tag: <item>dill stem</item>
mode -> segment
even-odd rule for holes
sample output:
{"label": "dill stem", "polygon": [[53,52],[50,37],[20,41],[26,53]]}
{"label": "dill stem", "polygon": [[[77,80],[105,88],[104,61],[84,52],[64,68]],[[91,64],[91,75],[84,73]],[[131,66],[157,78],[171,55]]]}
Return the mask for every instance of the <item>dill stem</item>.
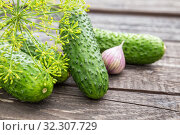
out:
{"label": "dill stem", "polygon": [[12,64],[13,60],[12,62],[12,57],[14,45],[13,43],[11,50],[10,59],[10,65],[9,69],[11,70],[12,68]]}
{"label": "dill stem", "polygon": [[[14,29],[13,32],[16,42],[17,40],[17,31],[18,23],[18,19],[16,19],[14,26],[15,31]],[[13,51],[15,44],[14,43],[13,43],[11,51],[10,60],[10,71],[12,67],[12,61],[13,63],[12,58]],[[19,1],[20,0],[18,0],[18,1]]]}
{"label": "dill stem", "polygon": [[17,0],[17,13],[19,13],[19,0]]}

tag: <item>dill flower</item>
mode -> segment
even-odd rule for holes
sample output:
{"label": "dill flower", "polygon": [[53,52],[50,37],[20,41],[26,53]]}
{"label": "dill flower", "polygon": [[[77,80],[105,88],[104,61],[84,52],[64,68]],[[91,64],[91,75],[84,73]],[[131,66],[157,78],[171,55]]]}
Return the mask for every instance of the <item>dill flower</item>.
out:
{"label": "dill flower", "polygon": [[[61,33],[59,33],[59,30],[64,31],[68,31],[68,34],[72,35],[74,38],[78,38],[76,35],[82,31],[77,27],[79,22],[74,22],[74,24],[70,26],[69,18],[71,15],[70,11],[74,9],[74,7],[80,7],[86,10],[87,8],[84,0],[59,0],[56,10],[53,10],[55,4],[49,4],[47,0],[0,0],[0,13],[2,14],[0,17],[0,44],[8,42],[9,46],[8,51],[12,52],[11,53],[10,58],[10,64],[6,66],[0,65],[0,69],[3,69],[0,75],[0,79],[3,79],[4,83],[8,82],[9,79],[12,84],[14,78],[20,79],[17,74],[22,72],[20,71],[16,71],[14,63],[12,57],[14,51],[19,51],[24,46],[23,42],[27,40],[27,36],[23,36],[28,34],[28,38],[35,44],[37,48],[38,56],[33,56],[30,51],[29,53],[33,59],[37,59],[43,64],[46,69],[48,73],[52,74],[54,76],[61,77],[61,71],[68,68],[67,63],[68,59],[60,53],[59,54],[58,59],[55,59],[53,53],[51,49],[57,50],[58,46],[62,47],[69,42],[66,35],[61,36]],[[50,41],[54,40],[54,46],[50,47],[50,49],[43,49],[49,46],[46,41],[42,43],[37,42],[36,38],[33,34],[37,32],[42,32],[51,37]],[[68,28],[58,28],[57,25],[60,22],[62,22],[69,26]],[[53,15],[55,14],[59,14],[61,13],[65,14],[63,18],[55,19]],[[6,61],[7,59],[2,52],[0,55],[0,61],[2,60]],[[29,47],[27,46],[25,47],[29,50]],[[44,46],[40,48],[38,46]]]}

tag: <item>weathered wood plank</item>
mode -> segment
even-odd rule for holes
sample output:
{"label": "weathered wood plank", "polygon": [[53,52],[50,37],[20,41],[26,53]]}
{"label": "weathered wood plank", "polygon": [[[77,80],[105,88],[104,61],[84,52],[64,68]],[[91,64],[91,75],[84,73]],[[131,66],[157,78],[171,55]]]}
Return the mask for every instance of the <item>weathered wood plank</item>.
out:
{"label": "weathered wood plank", "polygon": [[0,95],[0,98],[13,101],[13,102],[5,102],[0,101],[0,107],[1,105],[0,114],[1,119],[72,119],[131,119],[180,119],[179,106],[180,96],[173,96],[150,94],[136,93],[116,91],[108,91],[107,95],[103,99],[99,100],[91,100],[85,97],[77,88],[58,86],[57,85],[52,95],[47,99],[37,104],[23,103],[16,100],[12,98],[3,91],[1,92],[4,93]]}
{"label": "weathered wood plank", "polygon": [[180,78],[180,74],[178,73],[179,69],[171,67],[169,68],[165,67],[149,66],[145,67],[131,66],[127,66],[123,73],[120,75],[114,76],[110,76],[110,80],[109,84],[111,88],[118,88],[129,89],[133,91],[137,90],[137,91],[141,90],[145,92],[147,91],[154,92],[160,92],[170,94],[180,94],[180,81],[179,83]]}
{"label": "weathered wood plank", "polygon": [[145,16],[127,15],[99,14],[101,13],[95,14],[89,13],[89,15],[94,26],[95,27],[99,28],[106,29],[118,32],[140,33],[152,34],[153,35],[161,37],[163,40],[174,41],[180,41],[179,34],[180,36],[180,18],[172,17],[173,18],[165,17],[161,17]]}
{"label": "weathered wood plank", "polygon": [[0,113],[1,113],[0,116],[1,119],[21,119],[19,120],[27,119],[31,119],[33,116],[33,119],[46,119],[50,117],[52,118],[50,119],[54,119],[57,117],[53,117],[53,116],[46,113],[40,112],[39,111],[38,107],[37,109],[37,104],[30,104],[17,101],[15,98],[13,98],[9,95],[3,90],[1,90],[0,97],[0,108],[1,106]]}
{"label": "weathered wood plank", "polygon": [[[154,93],[174,94],[180,94],[180,81],[179,83],[180,77],[179,68],[175,68],[171,67],[167,68],[168,67],[154,66],[139,66],[127,65],[125,69],[121,74],[117,75],[111,75],[109,78],[109,88],[112,89],[120,89],[131,91],[151,92]],[[76,86],[72,78],[70,77],[64,84]]]}
{"label": "weathered wood plank", "polygon": [[153,0],[149,1],[145,0],[87,0],[87,3],[91,5],[91,9],[94,10],[101,10],[108,11],[117,11],[138,12],[142,12],[159,13],[163,13],[170,14],[168,13],[180,14],[180,1],[178,0]]}
{"label": "weathered wood plank", "polygon": [[[142,106],[146,106],[163,109],[180,112],[180,96],[174,96],[157,94],[153,94],[136,92],[130,92],[113,90],[109,90],[102,100],[108,100],[114,102],[120,102],[125,103],[138,105]],[[67,95],[84,97],[84,96],[81,91],[77,89],[79,88],[74,87],[74,88],[66,86],[64,86],[56,85],[55,90],[54,92],[57,94],[63,94]]]}
{"label": "weathered wood plank", "polygon": [[[180,74],[179,70],[180,68],[180,64],[177,69],[177,66],[176,68],[172,61],[172,64],[168,64],[166,63],[161,66],[162,65],[158,66],[154,64],[146,66],[139,66],[127,65],[125,69],[121,74],[117,75],[111,75],[109,79],[109,88],[114,89],[121,89],[134,91],[153,92],[160,92],[168,94],[180,94]],[[69,78],[67,82],[65,83],[68,85],[75,85],[75,84],[72,78]]]}

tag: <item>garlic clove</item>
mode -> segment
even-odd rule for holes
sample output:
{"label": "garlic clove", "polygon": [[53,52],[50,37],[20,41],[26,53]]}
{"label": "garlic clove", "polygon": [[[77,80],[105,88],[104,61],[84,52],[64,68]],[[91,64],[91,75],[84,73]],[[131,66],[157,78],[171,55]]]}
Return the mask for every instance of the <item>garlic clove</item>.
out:
{"label": "garlic clove", "polygon": [[125,67],[126,64],[124,54],[122,47],[124,43],[124,40],[121,44],[121,45],[114,47],[104,51],[102,54],[102,58],[105,64],[107,70],[109,74],[118,74],[122,72]]}

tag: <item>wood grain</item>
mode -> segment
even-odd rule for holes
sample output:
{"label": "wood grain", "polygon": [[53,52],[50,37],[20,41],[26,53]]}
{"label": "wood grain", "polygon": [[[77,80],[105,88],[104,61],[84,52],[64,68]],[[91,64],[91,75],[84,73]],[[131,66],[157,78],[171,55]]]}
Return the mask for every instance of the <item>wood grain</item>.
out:
{"label": "wood grain", "polygon": [[180,1],[178,0],[149,0],[151,1],[145,0],[87,0],[87,3],[90,4],[92,10],[100,10],[109,11],[130,12],[134,12],[151,13],[155,13],[176,14],[180,14]]}
{"label": "wood grain", "polygon": [[[148,66],[139,66],[127,65],[126,68],[121,74],[117,75],[111,75],[109,78],[109,88],[112,89],[132,91],[137,91],[155,93],[170,94],[174,95],[175,94],[180,95],[180,81],[179,83],[180,78],[179,69],[174,68],[172,67],[168,68],[164,67]],[[65,84],[68,85],[76,86],[72,78],[70,77]]]}
{"label": "wood grain", "polygon": [[[175,96],[156,94],[152,94],[136,92],[129,92],[123,91],[109,90],[106,95],[102,98],[102,100],[106,100],[114,102],[119,102],[131,104],[143,106],[146,106],[155,108],[164,109],[177,112],[180,112],[179,107],[180,100],[180,96]],[[84,97],[84,96],[81,91],[77,89],[79,88],[73,87],[72,87],[56,85],[54,93],[59,94],[69,95],[73,96]]]}
{"label": "wood grain", "polygon": [[[165,42],[166,50],[165,57],[178,58],[180,58],[180,54],[179,56],[180,52],[180,42]],[[176,63],[173,64],[178,65]]]}
{"label": "wood grain", "polygon": [[169,41],[180,41],[179,34],[180,36],[180,18],[172,17],[171,18],[167,17],[159,17],[147,16],[129,15],[125,15],[107,14],[103,14],[99,13],[95,14],[89,13],[89,15],[93,24],[94,27],[105,29],[118,32],[140,33],[142,33],[151,34],[157,36],[158,36],[164,40]]}
{"label": "wood grain", "polygon": [[106,119],[108,120],[112,119],[116,120],[121,119],[180,119],[179,106],[180,96],[172,96],[151,94],[135,93],[116,91],[108,91],[107,95],[103,99],[99,100],[92,100],[85,97],[77,88],[71,87],[56,86],[52,95],[48,98],[42,102],[36,104],[24,103],[18,101],[14,99],[3,91],[0,97],[1,98],[12,100],[14,102],[4,102],[0,101],[0,107],[1,105],[0,114],[0,118],[5,119],[67,119]]}

